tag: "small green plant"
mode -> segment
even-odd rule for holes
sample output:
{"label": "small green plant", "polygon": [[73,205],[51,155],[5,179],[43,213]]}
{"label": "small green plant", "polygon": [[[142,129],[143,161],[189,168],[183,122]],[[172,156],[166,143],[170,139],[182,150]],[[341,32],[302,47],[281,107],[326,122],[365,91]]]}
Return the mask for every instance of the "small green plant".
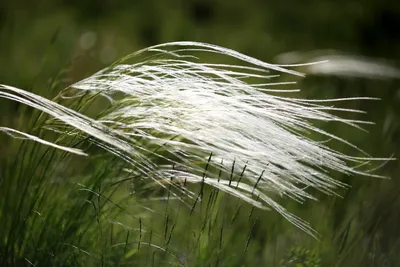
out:
{"label": "small green plant", "polygon": [[320,267],[321,265],[321,260],[317,252],[301,247],[296,247],[291,249],[287,256],[283,259],[281,261],[280,265],[283,267]]}

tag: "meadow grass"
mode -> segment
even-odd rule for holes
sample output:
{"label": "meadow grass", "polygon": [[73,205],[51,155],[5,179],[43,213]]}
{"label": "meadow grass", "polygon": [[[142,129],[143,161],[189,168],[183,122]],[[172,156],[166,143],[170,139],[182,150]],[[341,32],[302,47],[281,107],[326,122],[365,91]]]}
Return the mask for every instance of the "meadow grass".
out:
{"label": "meadow grass", "polygon": [[[362,130],[362,126],[371,123],[344,115],[363,113],[359,110],[339,107],[341,102],[372,100],[367,97],[360,97],[318,100],[300,98],[293,82],[281,80],[287,77],[304,75],[291,69],[269,64],[228,49],[208,44],[189,42],[176,42],[151,47],[129,55],[97,73],[60,91],[50,100],[32,92],[6,85],[0,85],[0,97],[27,106],[19,110],[26,114],[10,126],[1,126],[2,154],[1,159],[0,194],[2,198],[0,209],[0,266],[259,266],[267,264],[273,266],[321,266],[328,261],[331,266],[340,266],[345,257],[352,257],[350,250],[362,237],[354,229],[362,229],[363,223],[346,215],[340,220],[323,220],[326,229],[336,229],[318,234],[307,221],[307,216],[314,212],[329,218],[336,216],[334,211],[318,205],[311,210],[301,206],[303,202],[331,195],[332,201],[337,199],[337,190],[347,185],[335,177],[342,175],[384,178],[370,170],[391,158],[373,158],[360,148],[320,127],[324,123],[335,123]],[[201,62],[202,54],[212,54],[216,62]],[[353,155],[343,154],[334,147],[344,146],[353,151]],[[335,240],[329,246],[323,242],[328,238]]]}

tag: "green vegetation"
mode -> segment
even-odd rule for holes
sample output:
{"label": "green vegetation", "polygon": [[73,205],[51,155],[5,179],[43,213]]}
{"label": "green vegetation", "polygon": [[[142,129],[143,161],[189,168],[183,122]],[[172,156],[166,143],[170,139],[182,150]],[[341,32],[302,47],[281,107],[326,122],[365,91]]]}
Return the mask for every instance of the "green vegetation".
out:
{"label": "green vegetation", "polygon": [[[320,201],[305,200],[303,204],[277,195],[275,191],[267,194],[292,213],[308,222],[317,231],[319,240],[299,229],[274,210],[268,211],[253,206],[262,201],[252,194],[235,195],[225,193],[213,184],[182,179],[174,182],[147,177],[138,168],[149,165],[132,164],[132,158],[121,158],[122,152],[102,139],[96,139],[90,134],[27,105],[6,99],[0,98],[0,127],[8,127],[72,149],[73,153],[23,138],[20,133],[2,130],[0,140],[0,266],[305,266],[398,266],[400,245],[399,216],[399,161],[390,161],[372,172],[392,180],[344,174],[335,170],[329,175],[351,187],[334,189],[338,196],[330,196],[312,188],[308,191]],[[134,3],[130,1],[96,1],[57,1],[49,2],[3,1],[0,5],[0,83],[14,86],[43,97],[98,120],[126,105],[120,93],[113,96],[118,100],[111,105],[106,98],[99,96],[104,90],[89,93],[77,88],[64,89],[127,55],[144,47],[169,41],[192,40],[222,45],[267,62],[276,62],[282,59],[277,55],[290,51],[312,51],[318,49],[333,49],[380,59],[385,65],[396,66],[400,58],[400,40],[396,34],[400,11],[396,4],[319,1],[271,3],[232,1],[214,3],[210,1],[146,1]],[[368,133],[338,123],[315,121],[314,125],[343,138],[376,157],[398,156],[400,127],[399,80],[395,78],[346,77],[339,75],[310,75],[302,79],[286,74],[274,81],[282,82],[297,79],[302,91],[292,95],[307,99],[322,99],[364,96],[381,98],[380,101],[363,100],[335,103],[335,107],[363,110],[368,114],[346,113],[346,119],[373,121],[376,125],[363,125]],[[232,163],[226,158],[222,169],[216,152],[192,150],[196,157],[189,163],[197,177],[214,174],[213,178],[237,185],[246,164]],[[146,147],[142,161],[151,160],[157,167],[182,160],[167,147],[140,139],[136,145]],[[330,147],[347,155],[362,156],[356,149],[334,141]],[[186,142],[169,133],[150,132],[163,140]],[[212,63],[221,63],[219,56],[203,54],[201,60]],[[318,57],[299,52],[303,60],[313,60]],[[95,123],[84,121],[90,129],[99,129]],[[324,141],[318,135],[312,134],[313,140]],[[306,66],[294,70],[310,72]],[[126,131],[104,122],[114,130]],[[105,131],[104,138],[116,137]],[[129,99],[130,106],[137,104],[135,99]],[[225,59],[228,64],[238,63],[230,59]],[[185,190],[193,192],[192,200]],[[245,82],[258,82],[254,77]],[[254,186],[256,179],[246,183]],[[151,102],[155,107],[163,103]],[[134,58],[129,63],[141,62]],[[117,122],[126,123],[126,117]],[[265,193],[268,187],[259,189]],[[242,196],[250,196],[251,202]]]}

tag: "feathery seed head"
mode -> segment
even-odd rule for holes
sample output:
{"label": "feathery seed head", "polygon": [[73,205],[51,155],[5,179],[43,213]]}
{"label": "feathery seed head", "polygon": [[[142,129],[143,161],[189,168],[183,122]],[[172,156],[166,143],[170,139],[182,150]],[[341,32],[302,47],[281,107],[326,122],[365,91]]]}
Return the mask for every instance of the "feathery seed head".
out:
{"label": "feathery seed head", "polygon": [[[299,201],[314,197],[306,191],[311,187],[329,194],[343,184],[329,176],[332,171],[347,174],[375,175],[359,170],[358,166],[373,160],[387,160],[372,158],[352,144],[313,125],[313,121],[336,122],[359,128],[361,124],[369,122],[346,119],[336,116],[333,112],[361,112],[356,110],[336,108],[325,104],[344,101],[349,99],[309,100],[280,96],[298,90],[280,89],[285,85],[294,83],[276,81],[280,73],[303,77],[301,73],[263,62],[228,49],[208,44],[191,42],[177,42],[153,46],[130,55],[109,67],[67,88],[61,95],[68,93],[70,98],[100,95],[110,100],[110,106],[93,119],[78,112],[41,97],[10,86],[0,86],[0,96],[24,103],[47,113],[77,130],[93,137],[99,141],[101,146],[132,164],[132,172],[154,179],[161,187],[171,183],[173,189],[182,190],[189,197],[196,198],[194,194],[173,183],[184,180],[189,183],[204,183],[233,195],[261,208],[273,208],[294,224],[309,233],[314,234],[309,225],[289,213],[273,199],[273,195],[286,196]],[[326,143],[313,140],[311,133],[342,142],[365,154],[362,158],[345,155],[329,147]],[[241,61],[242,65],[203,63],[193,55],[198,52],[216,54]],[[229,174],[221,177],[217,169]],[[1,131],[11,132],[9,128],[2,128]]]}

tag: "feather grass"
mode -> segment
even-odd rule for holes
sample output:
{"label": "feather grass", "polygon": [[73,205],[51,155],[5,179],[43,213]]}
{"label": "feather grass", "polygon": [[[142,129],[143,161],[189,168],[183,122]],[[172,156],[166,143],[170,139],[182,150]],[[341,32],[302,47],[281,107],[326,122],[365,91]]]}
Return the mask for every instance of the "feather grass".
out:
{"label": "feather grass", "polygon": [[[382,177],[359,168],[373,161],[386,161],[390,158],[374,158],[353,144],[314,125],[315,121],[340,123],[360,129],[371,122],[343,118],[333,113],[358,113],[363,111],[340,108],[328,104],[344,101],[372,99],[365,97],[347,99],[311,100],[281,96],[298,90],[279,88],[294,83],[277,81],[280,74],[303,76],[303,74],[277,65],[269,64],[226,48],[208,44],[192,42],[174,42],[146,48],[130,55],[89,77],[66,88],[55,100],[49,100],[35,94],[8,85],[0,85],[0,97],[23,103],[49,115],[68,126],[69,135],[90,137],[95,144],[111,152],[130,164],[132,173],[152,180],[162,187],[171,189],[173,196],[185,201],[178,192],[183,192],[185,197],[201,201],[202,194],[189,191],[181,182],[207,184],[237,197],[257,207],[274,209],[295,225],[311,235],[316,235],[309,224],[291,214],[280,205],[274,196],[288,197],[300,202],[306,199],[315,199],[308,189],[313,188],[328,194],[334,194],[336,188],[346,186],[330,176],[332,172],[373,177]],[[90,117],[56,102],[61,99],[87,99],[86,106],[99,97],[105,98],[111,103],[98,114]],[[35,141],[74,153],[83,154],[85,152],[46,141],[32,135],[2,126],[1,131],[20,135]],[[238,60],[242,63],[237,65],[229,63],[224,64],[202,63],[195,53],[204,53]],[[361,156],[351,156],[332,149],[327,142],[316,141],[315,135],[346,144]],[[48,120],[45,128],[58,132],[64,132],[53,120]],[[229,175],[221,177],[221,171]]]}

